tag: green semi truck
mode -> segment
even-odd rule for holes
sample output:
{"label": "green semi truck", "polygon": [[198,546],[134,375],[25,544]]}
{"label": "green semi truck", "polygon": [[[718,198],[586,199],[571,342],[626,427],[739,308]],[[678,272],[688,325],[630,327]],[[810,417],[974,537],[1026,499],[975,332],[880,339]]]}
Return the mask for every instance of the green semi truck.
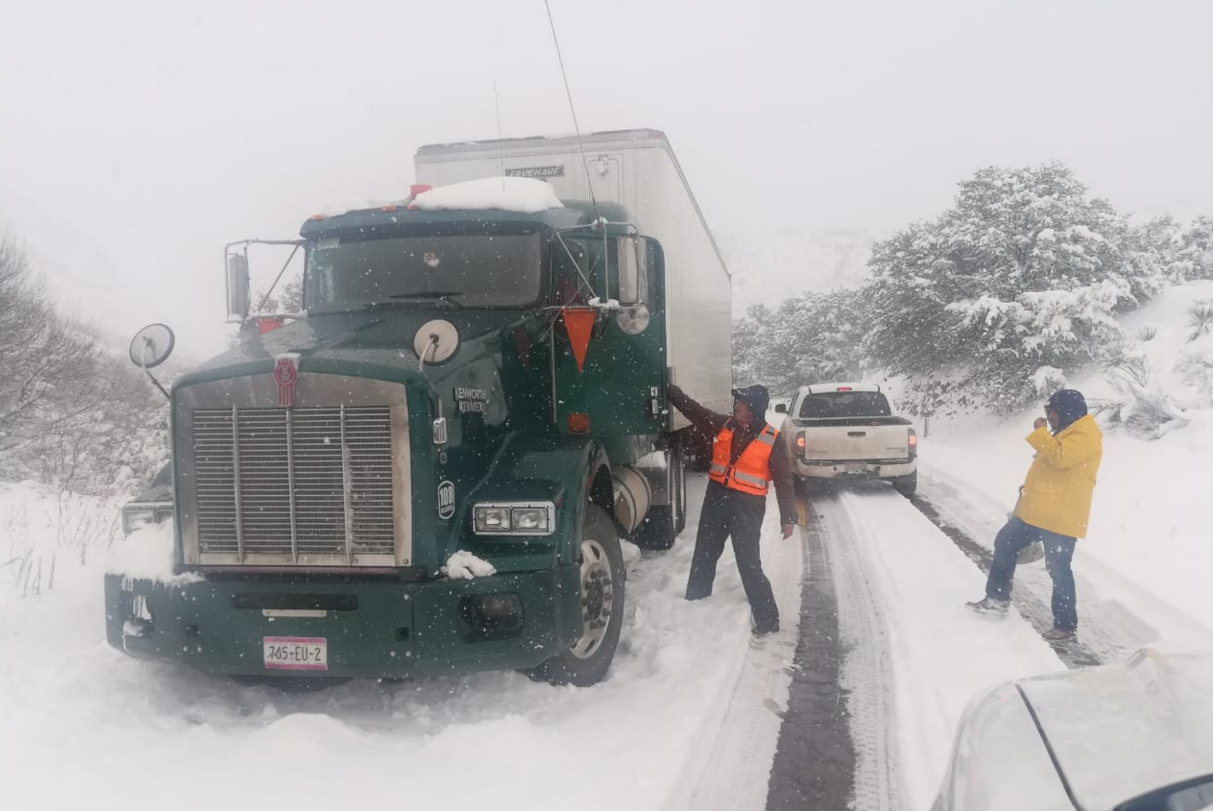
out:
{"label": "green semi truck", "polygon": [[[669,547],[685,523],[684,472],[694,441],[665,400],[664,385],[672,379],[704,403],[727,409],[730,399],[730,291],[727,270],[668,142],[660,131],[634,130],[570,138],[534,138],[422,147],[416,155],[417,184],[405,200],[307,219],[292,246],[303,254],[302,312],[275,320],[249,311],[247,241],[227,246],[228,319],[241,322],[240,345],[175,381],[171,391],[172,473],[124,509],[124,526],[172,521],[175,542],[173,578],[152,579],[114,570],[105,577],[107,632],[111,645],[135,657],[175,662],[210,673],[252,677],[391,678],[517,668],[554,683],[591,685],[607,675],[622,630],[626,592],[623,540],[657,549]],[[161,361],[170,342],[162,337],[133,344],[132,358],[147,368]]]}

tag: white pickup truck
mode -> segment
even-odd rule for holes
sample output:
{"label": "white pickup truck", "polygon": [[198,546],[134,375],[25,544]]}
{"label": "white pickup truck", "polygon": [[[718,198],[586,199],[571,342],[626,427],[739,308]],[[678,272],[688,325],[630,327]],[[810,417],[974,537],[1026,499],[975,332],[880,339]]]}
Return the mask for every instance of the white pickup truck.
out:
{"label": "white pickup truck", "polygon": [[908,496],[916,491],[917,435],[908,419],[892,415],[888,400],[877,385],[850,383],[830,383],[800,387],[788,406],[776,405],[776,411],[788,414],[781,433],[789,443],[794,475],[806,483],[828,479],[882,479],[890,481],[899,492]]}

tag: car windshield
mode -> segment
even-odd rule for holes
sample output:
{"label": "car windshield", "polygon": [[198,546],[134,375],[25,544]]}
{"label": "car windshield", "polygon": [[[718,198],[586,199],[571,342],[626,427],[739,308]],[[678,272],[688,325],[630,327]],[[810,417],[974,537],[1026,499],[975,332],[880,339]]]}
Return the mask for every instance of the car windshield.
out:
{"label": "car windshield", "polygon": [[867,392],[851,391],[849,392],[829,392],[810,395],[803,400],[798,417],[803,418],[843,418],[877,416],[891,416],[891,410],[885,395],[879,392]]}
{"label": "car windshield", "polygon": [[306,307],[310,313],[339,312],[379,307],[410,306],[440,301],[451,307],[519,307],[533,303],[539,296],[541,285],[541,244],[539,232],[519,234],[429,235],[387,238],[325,237],[308,245],[304,283]]}

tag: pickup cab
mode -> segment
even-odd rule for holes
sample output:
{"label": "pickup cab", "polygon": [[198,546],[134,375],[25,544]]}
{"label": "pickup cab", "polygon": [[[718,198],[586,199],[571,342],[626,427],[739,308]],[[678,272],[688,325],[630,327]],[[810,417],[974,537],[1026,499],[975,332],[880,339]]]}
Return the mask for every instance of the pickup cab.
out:
{"label": "pickup cab", "polygon": [[904,495],[910,496],[916,491],[917,435],[908,419],[893,415],[887,398],[876,385],[853,383],[830,383],[801,386],[788,406],[776,405],[776,412],[787,413],[782,434],[789,443],[794,476],[808,485],[818,480],[884,479]]}

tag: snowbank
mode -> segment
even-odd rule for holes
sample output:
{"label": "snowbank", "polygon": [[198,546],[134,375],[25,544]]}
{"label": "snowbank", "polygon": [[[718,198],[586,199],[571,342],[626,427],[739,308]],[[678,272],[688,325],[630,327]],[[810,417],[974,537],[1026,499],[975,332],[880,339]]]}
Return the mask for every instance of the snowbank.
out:
{"label": "snowbank", "polygon": [[417,195],[410,205],[422,210],[441,210],[445,209],[466,210],[495,209],[523,213],[535,213],[563,206],[552,187],[544,181],[531,178],[513,177],[495,177],[447,185]]}

